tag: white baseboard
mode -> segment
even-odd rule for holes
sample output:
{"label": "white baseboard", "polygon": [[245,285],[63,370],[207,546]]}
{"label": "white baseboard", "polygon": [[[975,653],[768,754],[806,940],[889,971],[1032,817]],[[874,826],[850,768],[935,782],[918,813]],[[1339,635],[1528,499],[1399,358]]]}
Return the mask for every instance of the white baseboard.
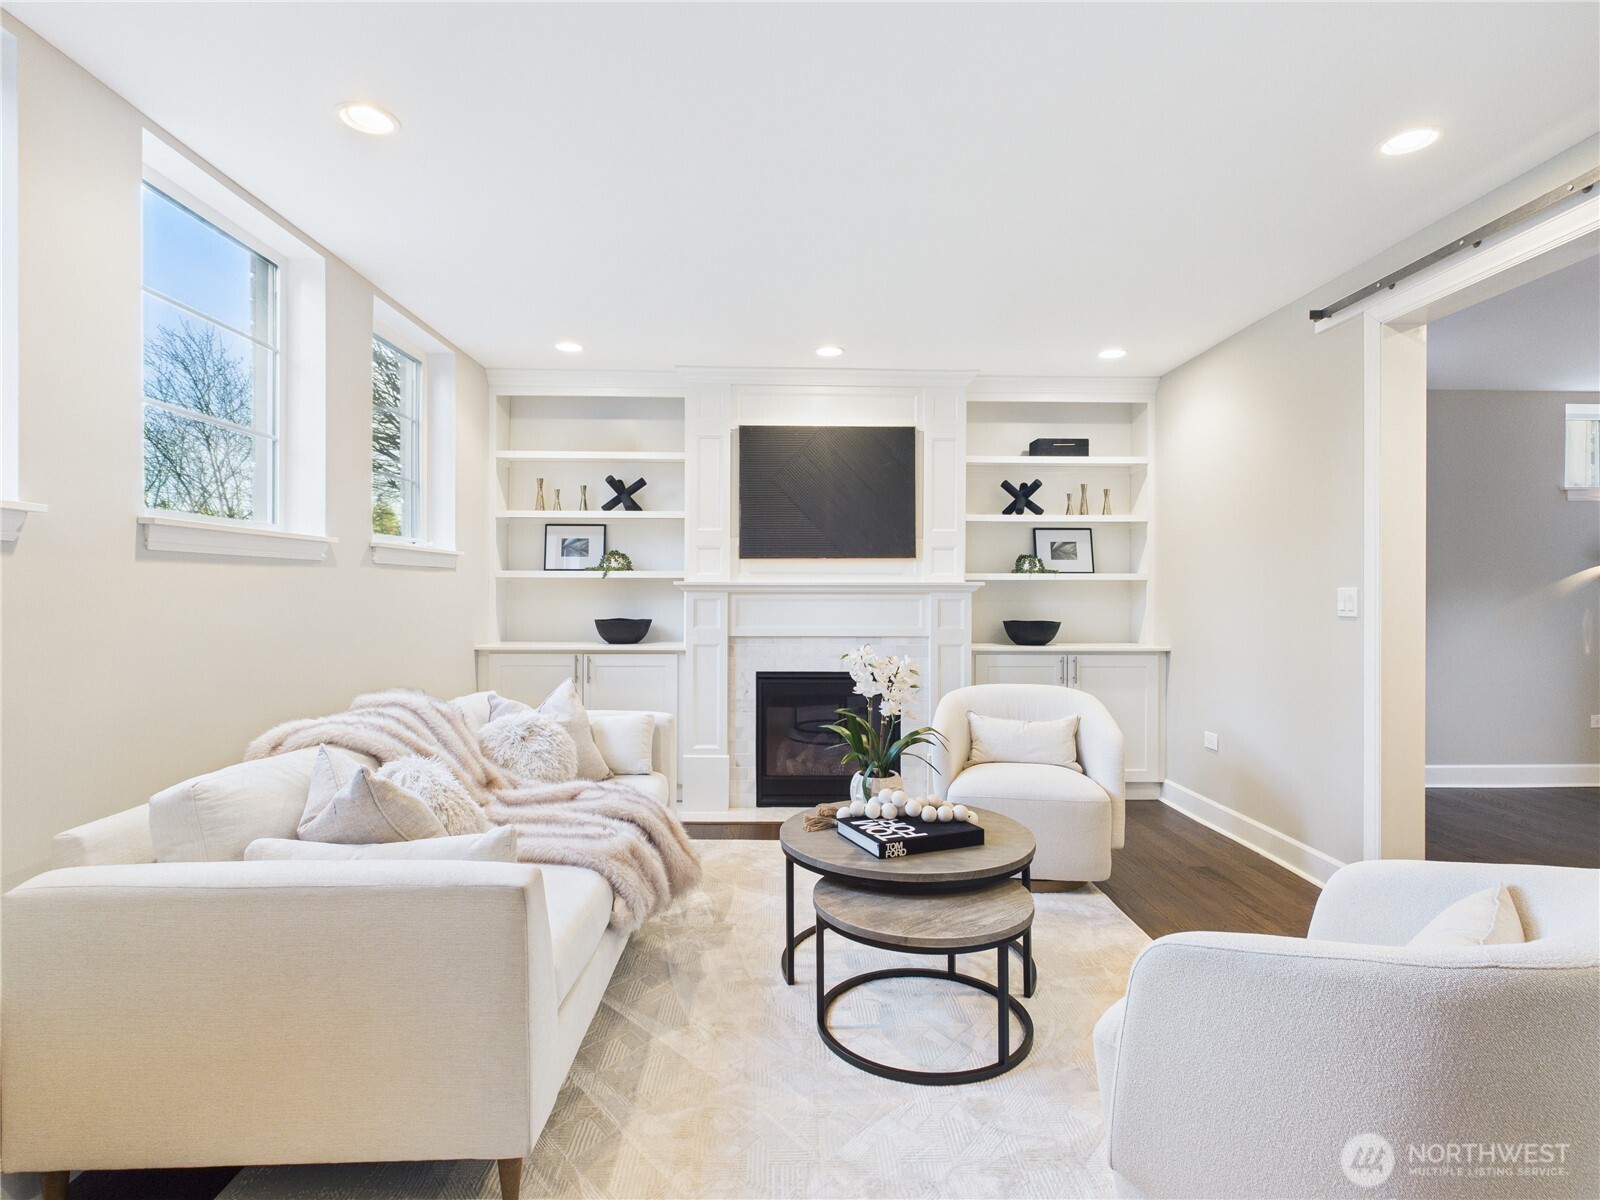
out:
{"label": "white baseboard", "polygon": [[1165,804],[1320,887],[1344,863],[1259,821],[1208,798],[1168,779],[1163,786],[1160,799]]}
{"label": "white baseboard", "polygon": [[1430,765],[1425,768],[1426,787],[1489,788],[1587,787],[1600,787],[1600,764],[1497,764],[1475,765]]}

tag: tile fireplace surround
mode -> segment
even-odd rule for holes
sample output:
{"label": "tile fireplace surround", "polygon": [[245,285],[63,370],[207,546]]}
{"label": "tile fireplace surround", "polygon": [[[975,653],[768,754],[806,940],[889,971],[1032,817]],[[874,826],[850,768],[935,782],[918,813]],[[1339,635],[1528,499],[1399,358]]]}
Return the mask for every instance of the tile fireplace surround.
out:
{"label": "tile fireplace surround", "polygon": [[[840,671],[840,655],[865,641],[881,653],[908,656],[917,661],[923,684],[916,709],[905,718],[913,725],[926,724],[938,696],[967,682],[973,585],[955,581],[850,582],[842,580],[823,583],[757,582],[686,583],[686,642],[680,731],[684,807],[696,810],[755,807],[755,682],[758,671]],[[907,780],[914,787],[926,786],[927,770],[916,763]]]}

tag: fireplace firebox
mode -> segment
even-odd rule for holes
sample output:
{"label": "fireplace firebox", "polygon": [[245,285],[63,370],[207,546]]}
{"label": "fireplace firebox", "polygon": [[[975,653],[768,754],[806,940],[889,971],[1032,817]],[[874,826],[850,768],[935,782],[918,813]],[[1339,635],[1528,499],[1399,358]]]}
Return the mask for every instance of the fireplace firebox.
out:
{"label": "fireplace firebox", "polygon": [[848,672],[761,672],[756,675],[756,802],[758,806],[797,806],[844,800],[857,764],[841,762],[844,751],[839,735],[823,727],[838,721],[838,709],[849,708],[865,714],[869,703],[855,692]]}

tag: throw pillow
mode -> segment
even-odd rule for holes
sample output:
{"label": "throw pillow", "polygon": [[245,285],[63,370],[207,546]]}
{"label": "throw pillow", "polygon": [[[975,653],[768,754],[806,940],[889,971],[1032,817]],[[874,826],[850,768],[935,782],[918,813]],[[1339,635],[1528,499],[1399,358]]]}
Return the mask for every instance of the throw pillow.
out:
{"label": "throw pillow", "polygon": [[364,765],[358,765],[331,796],[325,793],[330,780],[337,783],[339,764],[326,755],[327,747],[319,747],[329,764],[325,772],[321,761],[313,772],[312,787],[298,831],[301,840],[347,844],[365,844],[414,840],[446,836],[444,825],[420,798],[390,781],[374,777]]}
{"label": "throw pillow", "polygon": [[578,778],[578,755],[572,738],[557,720],[530,710],[501,717],[486,724],[479,732],[480,745],[489,759],[521,781],[554,783],[567,782]]}
{"label": "throw pillow", "polygon": [[[571,737],[577,752],[577,778],[599,780],[609,778],[612,773],[594,740],[588,713],[578,695],[573,681],[569,678],[557,687],[538,707],[538,712],[557,721]],[[497,716],[491,703],[491,719]],[[516,704],[502,700],[502,704]]]}
{"label": "throw pillow", "polygon": [[1440,949],[1524,943],[1526,936],[1508,889],[1501,884],[1467,896],[1444,909],[1407,943],[1408,948]]}
{"label": "throw pillow", "polygon": [[646,775],[653,771],[653,741],[655,718],[651,713],[617,712],[590,715],[592,734],[602,756],[612,772],[618,775]]}
{"label": "throw pillow", "polygon": [[501,696],[491,691],[486,694],[488,698],[488,720],[496,720],[502,717],[526,712],[535,711],[534,706],[516,700]]}
{"label": "throw pillow", "polygon": [[504,826],[482,833],[401,842],[353,845],[270,838],[259,839],[250,843],[243,854],[246,861],[279,860],[297,860],[412,859],[517,862],[516,830],[512,827]]}
{"label": "throw pillow", "polygon": [[970,744],[969,763],[1028,763],[1066,767],[1082,773],[1083,768],[1077,762],[1076,739],[1079,720],[1077,716],[1047,721],[1028,721],[989,717],[968,711]]}
{"label": "throw pillow", "polygon": [[411,756],[389,761],[377,770],[376,777],[394,783],[420,798],[440,821],[448,835],[480,833],[490,828],[483,811],[447,766],[436,756]]}

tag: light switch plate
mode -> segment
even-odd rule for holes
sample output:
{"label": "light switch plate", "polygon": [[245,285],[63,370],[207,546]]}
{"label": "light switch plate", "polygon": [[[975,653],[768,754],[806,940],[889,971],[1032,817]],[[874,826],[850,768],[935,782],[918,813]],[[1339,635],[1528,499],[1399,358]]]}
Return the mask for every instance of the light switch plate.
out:
{"label": "light switch plate", "polygon": [[1353,587],[1337,588],[1337,617],[1346,619],[1358,617],[1358,610],[1357,589]]}
{"label": "light switch plate", "polygon": [[1218,751],[1219,747],[1219,737],[1215,732],[1205,731],[1203,739],[1205,749],[1211,751]]}

